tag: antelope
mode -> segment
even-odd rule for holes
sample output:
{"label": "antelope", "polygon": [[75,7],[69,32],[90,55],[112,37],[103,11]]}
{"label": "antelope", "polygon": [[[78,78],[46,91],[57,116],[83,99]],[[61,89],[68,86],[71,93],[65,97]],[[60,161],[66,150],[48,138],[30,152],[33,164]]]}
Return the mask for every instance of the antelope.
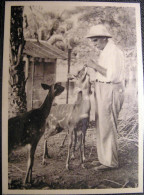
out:
{"label": "antelope", "polygon": [[49,114],[51,109],[52,103],[55,97],[59,95],[64,91],[64,87],[59,83],[57,83],[50,86],[46,84],[41,84],[42,88],[45,90],[49,90],[49,91],[43,103],[39,108],[35,109],[34,109],[19,116],[14,117],[9,119],[8,122],[8,154],[10,155],[11,152],[18,147],[28,145],[28,151],[29,153],[28,158],[28,162],[26,175],[24,183],[31,183],[32,181],[32,167],[33,169],[35,151],[38,143],[42,135],[44,134],[45,130],[45,126],[46,120]]}
{"label": "antelope", "polygon": [[90,112],[91,106],[90,101],[91,87],[90,77],[87,70],[87,67],[84,66],[82,70],[78,73],[78,86],[79,88],[77,94],[77,99],[73,107],[68,123],[68,131],[69,129],[68,138],[68,153],[66,161],[66,169],[69,170],[70,156],[70,152],[72,147],[73,139],[74,137],[74,144],[73,149],[72,158],[74,157],[74,153],[77,140],[78,138],[79,144],[80,157],[81,165],[84,169],[85,154],[85,141],[86,131],[88,127],[90,116]]}
{"label": "antelope", "polygon": [[[62,130],[66,130],[68,120],[73,108],[73,104],[61,104],[59,105],[53,105],[52,107],[49,115],[46,122],[46,130],[44,136],[44,150],[42,163],[43,165],[47,164],[46,162],[46,158],[50,158],[50,156],[48,152],[47,141],[49,137],[58,133],[62,131]],[[66,135],[60,147],[63,147],[65,141],[67,137],[67,132]],[[51,134],[49,133],[52,132]]]}
{"label": "antelope", "polygon": [[[76,86],[77,99],[73,105],[69,104],[63,105],[57,105],[52,108],[49,116],[47,120],[49,131],[51,128],[53,133],[55,129],[55,131],[67,130],[68,132],[68,137],[69,141],[68,148],[68,154],[66,164],[66,169],[69,169],[70,153],[70,151],[72,147],[72,143],[74,142],[72,154],[72,158],[74,158],[74,153],[77,141],[77,137],[79,140],[79,144],[80,156],[82,167],[84,167],[85,155],[85,139],[86,131],[88,127],[90,115],[90,110],[91,106],[90,103],[91,85],[90,78],[86,67],[85,67],[80,70],[76,76],[71,76],[70,79],[74,79],[76,80],[77,88]],[[45,147],[43,158],[43,163],[45,163],[45,159],[48,155],[47,151],[47,140],[45,140],[44,149]],[[67,135],[66,135],[62,145],[63,145]]]}

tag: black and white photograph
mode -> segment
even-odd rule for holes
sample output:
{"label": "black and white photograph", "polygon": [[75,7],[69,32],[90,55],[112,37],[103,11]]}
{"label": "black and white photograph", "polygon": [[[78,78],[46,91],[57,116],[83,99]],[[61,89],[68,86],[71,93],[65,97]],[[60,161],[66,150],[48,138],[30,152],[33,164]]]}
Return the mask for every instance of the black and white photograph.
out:
{"label": "black and white photograph", "polygon": [[12,1],[5,3],[4,40],[2,95],[2,178],[3,194],[91,194],[138,193],[143,192],[143,75],[140,3],[125,3],[58,1]]}

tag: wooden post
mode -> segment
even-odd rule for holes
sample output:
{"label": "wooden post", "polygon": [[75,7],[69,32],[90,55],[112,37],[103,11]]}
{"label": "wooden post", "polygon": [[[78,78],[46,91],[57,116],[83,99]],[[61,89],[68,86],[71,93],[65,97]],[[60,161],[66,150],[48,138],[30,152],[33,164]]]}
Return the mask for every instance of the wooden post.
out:
{"label": "wooden post", "polygon": [[[70,72],[70,68],[71,56],[71,51],[73,50],[69,48],[68,51],[68,75]],[[69,92],[69,77],[67,80],[67,91],[66,104],[68,104]]]}
{"label": "wooden post", "polygon": [[[28,76],[29,64],[29,57],[28,56],[24,56],[23,59],[24,62],[25,60],[25,78],[27,81],[29,74]],[[26,94],[27,92],[27,82],[25,88]]]}
{"label": "wooden post", "polygon": [[32,86],[31,99],[31,107],[33,110],[33,94],[34,80],[34,64],[35,60],[33,58],[32,63]]}

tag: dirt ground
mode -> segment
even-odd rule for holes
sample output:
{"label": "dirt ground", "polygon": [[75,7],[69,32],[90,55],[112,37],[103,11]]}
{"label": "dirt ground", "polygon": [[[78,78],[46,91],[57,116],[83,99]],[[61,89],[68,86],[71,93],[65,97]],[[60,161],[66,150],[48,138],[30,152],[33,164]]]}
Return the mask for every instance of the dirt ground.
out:
{"label": "dirt ground", "polygon": [[26,147],[21,150],[16,151],[11,157],[9,161],[9,189],[41,189],[45,190],[50,189],[89,189],[122,188],[137,187],[138,183],[138,170],[137,147],[133,145],[123,152],[119,152],[119,159],[120,165],[118,169],[113,170],[109,170],[102,172],[95,172],[93,169],[94,166],[90,164],[93,160],[97,160],[96,147],[93,147],[95,141],[94,132],[94,128],[88,129],[86,140],[86,155],[85,170],[80,165],[79,151],[76,152],[76,157],[73,161],[72,159],[70,165],[70,171],[66,170],[65,165],[66,158],[67,154],[67,144],[62,148],[60,148],[61,141],[64,137],[65,133],[63,132],[49,139],[48,142],[49,153],[51,157],[50,159],[47,159],[47,165],[41,165],[42,160],[43,144],[43,137],[39,143],[36,152],[34,165],[33,170],[33,185],[23,186],[23,182],[25,175],[26,168],[27,162],[27,151]]}
{"label": "dirt ground", "polygon": [[[93,160],[97,160],[96,141],[94,123],[90,123],[86,136],[86,156],[85,169],[80,166],[80,157],[79,152],[77,149],[75,159],[70,161],[70,171],[66,170],[67,145],[67,141],[62,149],[60,146],[65,136],[66,132],[62,132],[48,139],[48,144],[49,154],[52,158],[47,159],[47,165],[42,165],[42,160],[44,145],[44,137],[42,137],[37,147],[35,155],[35,159],[33,169],[33,183],[24,187],[23,182],[25,178],[27,163],[27,148],[25,147],[13,152],[9,160],[8,167],[8,185],[9,189],[39,189],[43,190],[58,189],[95,189],[118,188],[134,188],[138,187],[138,148],[135,142],[122,141],[119,145],[119,164],[119,168],[111,170],[97,172],[93,170],[94,166],[91,164]],[[131,132],[132,126],[132,121],[129,115],[133,113],[135,114],[135,111],[132,106],[133,104],[135,108],[135,101],[132,101],[132,96],[128,93],[125,100],[121,114],[121,118],[122,124],[126,125],[125,131],[129,127]],[[126,119],[127,124],[124,123],[124,119]],[[131,120],[127,120],[126,118],[127,117]],[[135,119],[133,124],[136,123]],[[133,135],[134,133],[130,133]]]}

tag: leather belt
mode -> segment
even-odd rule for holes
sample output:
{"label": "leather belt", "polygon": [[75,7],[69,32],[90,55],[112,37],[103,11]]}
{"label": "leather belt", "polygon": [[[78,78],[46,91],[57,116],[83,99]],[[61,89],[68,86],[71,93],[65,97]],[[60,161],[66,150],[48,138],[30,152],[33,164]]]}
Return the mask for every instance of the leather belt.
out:
{"label": "leather belt", "polygon": [[100,81],[96,79],[96,82],[108,84],[111,84],[113,82],[108,82]]}
{"label": "leather belt", "polygon": [[120,82],[117,83],[109,82],[100,81],[96,79],[96,82],[108,84],[123,84]]}

